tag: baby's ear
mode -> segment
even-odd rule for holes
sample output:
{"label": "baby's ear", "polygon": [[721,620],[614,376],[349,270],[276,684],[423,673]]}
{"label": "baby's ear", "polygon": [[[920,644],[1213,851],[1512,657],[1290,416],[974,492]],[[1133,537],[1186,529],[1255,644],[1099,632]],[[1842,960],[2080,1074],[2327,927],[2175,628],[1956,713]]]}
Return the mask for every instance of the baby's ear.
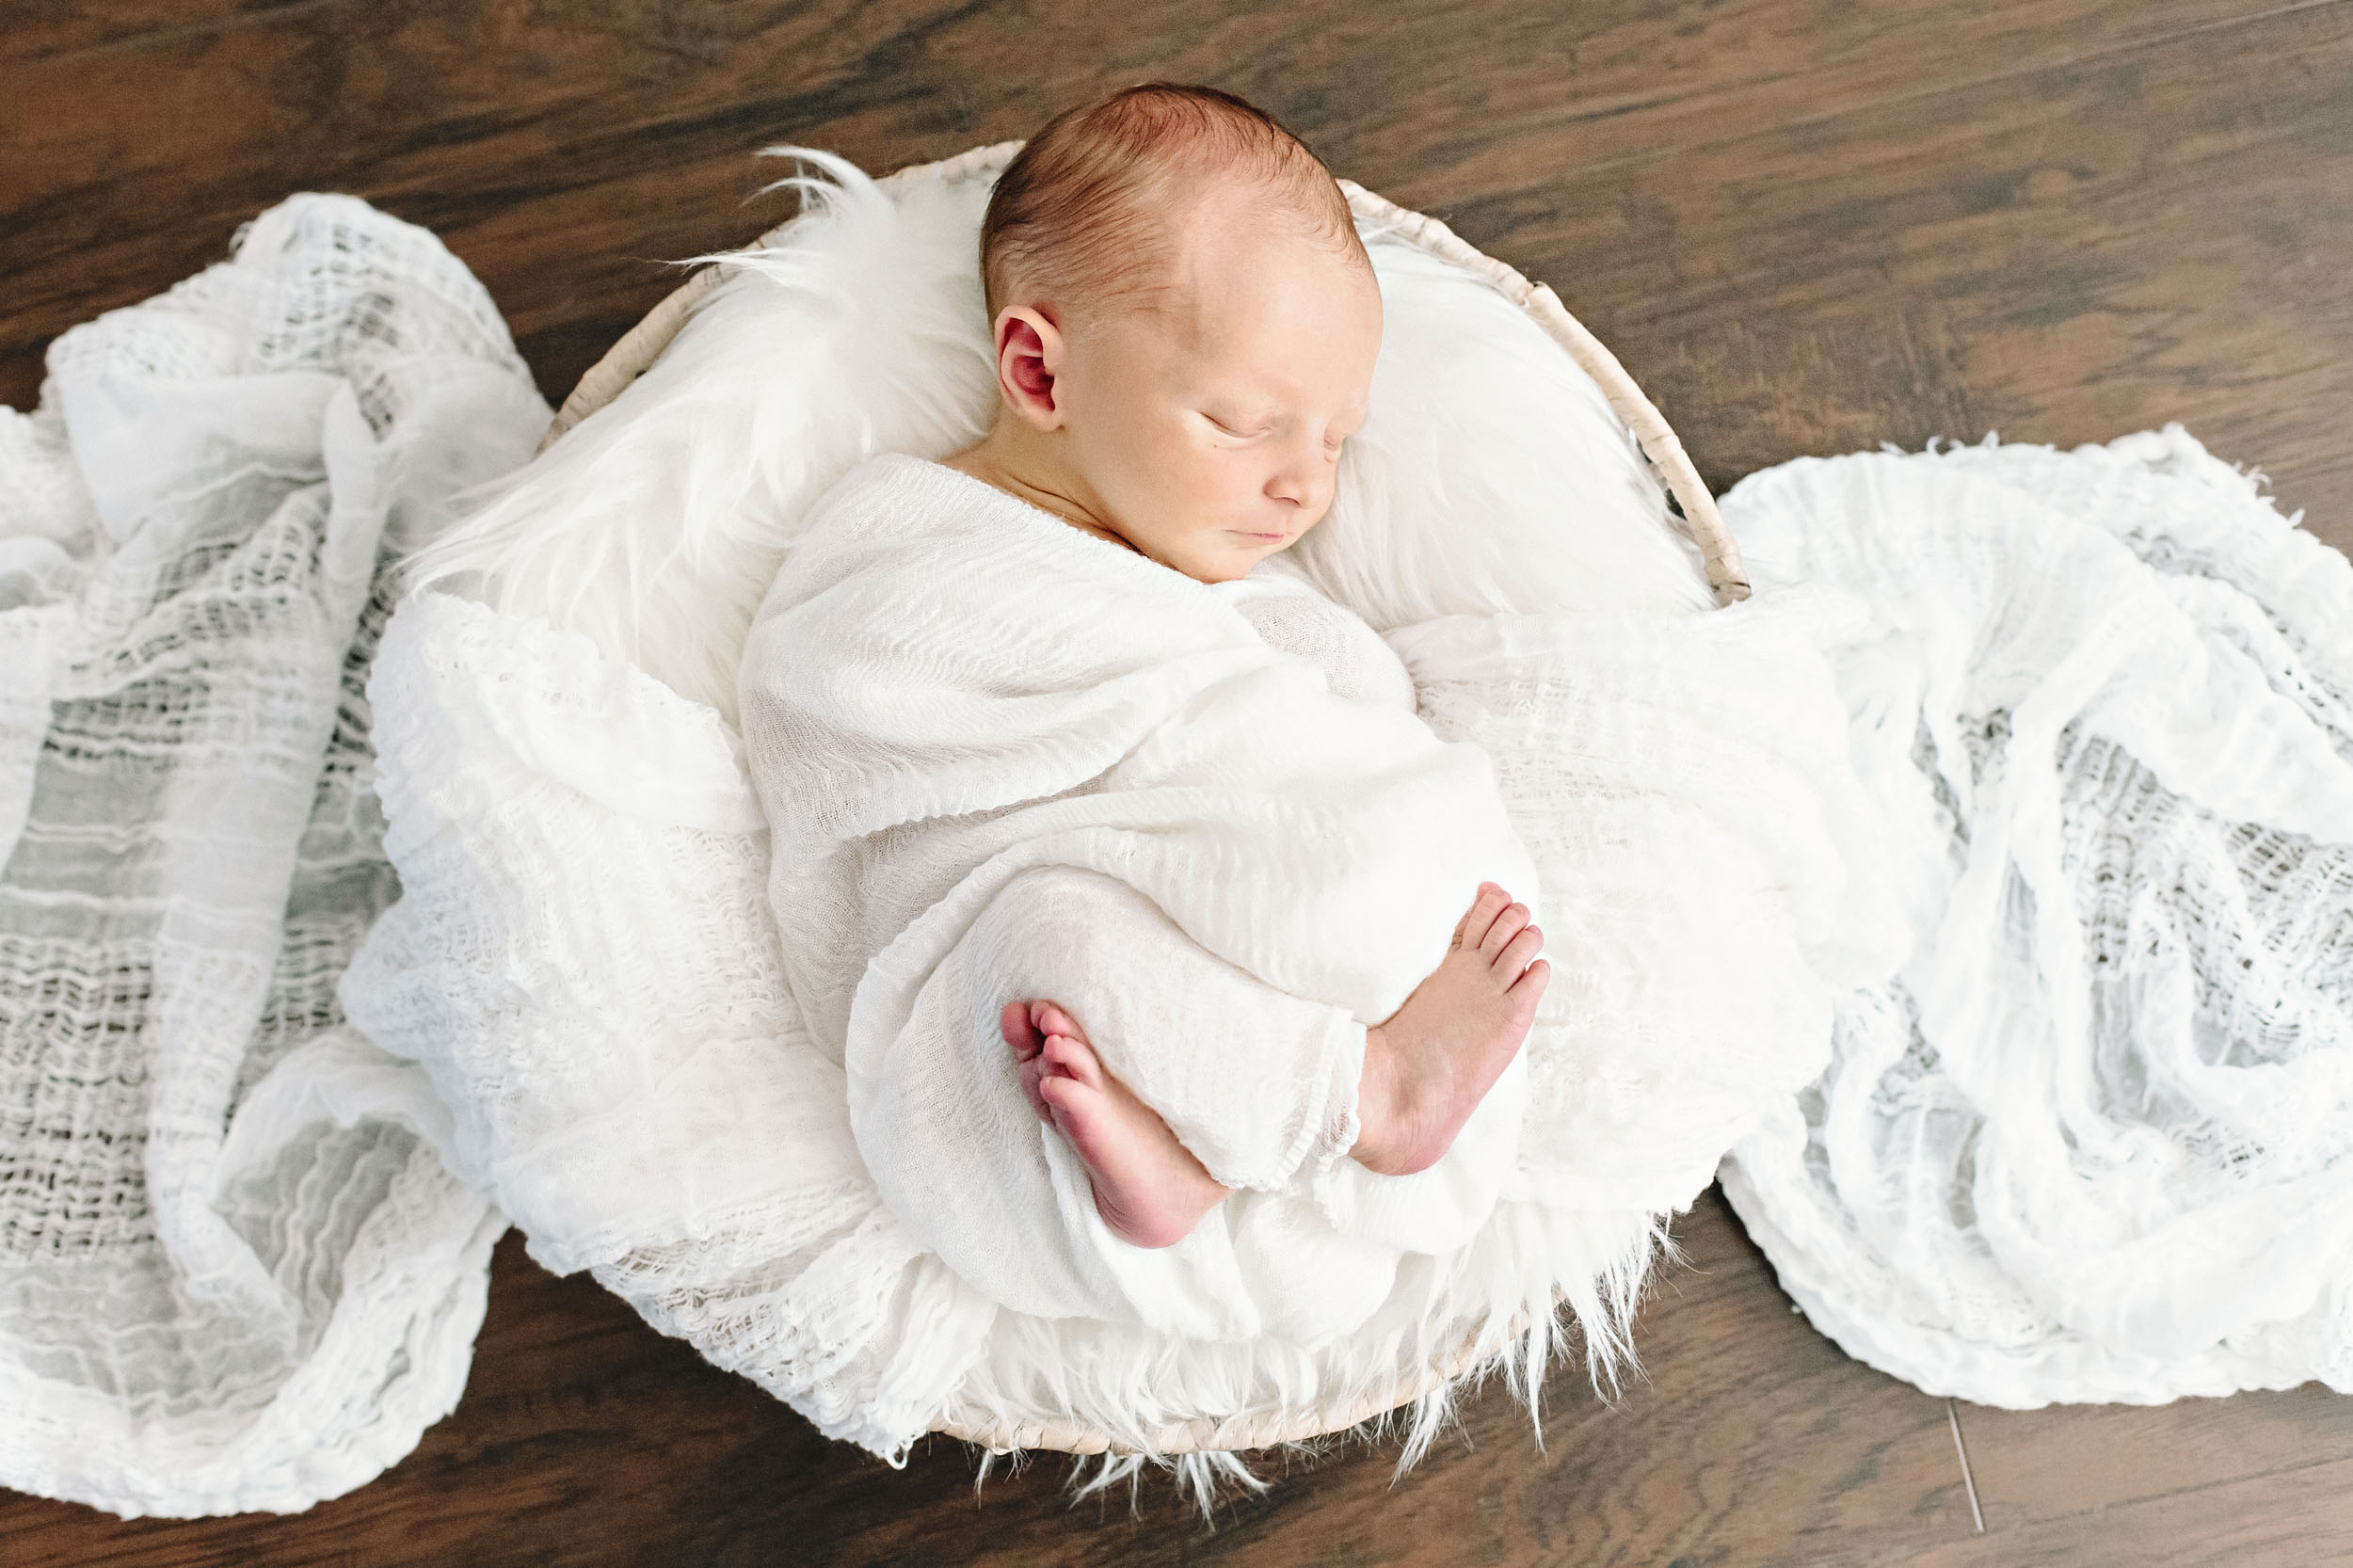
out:
{"label": "baby's ear", "polygon": [[1001,393],[1016,414],[1040,430],[1052,430],[1064,423],[1059,395],[1059,376],[1064,364],[1064,341],[1050,315],[1033,306],[1009,306],[1000,312],[995,325],[998,373]]}

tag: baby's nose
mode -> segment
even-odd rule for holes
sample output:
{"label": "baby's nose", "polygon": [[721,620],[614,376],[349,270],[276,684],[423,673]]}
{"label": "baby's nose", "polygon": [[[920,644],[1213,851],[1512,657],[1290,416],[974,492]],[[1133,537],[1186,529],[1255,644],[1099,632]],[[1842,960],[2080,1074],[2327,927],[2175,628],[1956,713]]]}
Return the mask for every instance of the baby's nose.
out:
{"label": "baby's nose", "polygon": [[1323,491],[1330,482],[1319,466],[1315,469],[1286,465],[1267,484],[1266,492],[1270,497],[1311,509],[1321,504]]}

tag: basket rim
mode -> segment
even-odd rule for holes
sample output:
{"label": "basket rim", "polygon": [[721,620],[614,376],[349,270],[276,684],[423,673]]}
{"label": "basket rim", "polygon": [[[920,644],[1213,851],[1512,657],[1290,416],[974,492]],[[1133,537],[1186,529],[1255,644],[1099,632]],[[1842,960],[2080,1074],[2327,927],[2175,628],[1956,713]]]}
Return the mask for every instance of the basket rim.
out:
{"label": "basket rim", "polygon": [[[1338,182],[1359,224],[1394,234],[1487,282],[1530,315],[1596,383],[1680,509],[1679,522],[1701,552],[1706,579],[1718,605],[1730,605],[1751,596],[1737,549],[1705,482],[1667,420],[1612,353],[1567,310],[1555,292],[1464,241],[1439,219],[1404,208],[1344,178]],[[928,1430],[1000,1452],[1036,1450],[1165,1458],[1201,1451],[1237,1451],[1298,1443],[1348,1432],[1493,1364],[1530,1322],[1523,1314],[1498,1333],[1492,1319],[1468,1330],[1445,1352],[1348,1399],[1335,1399],[1283,1420],[1278,1413],[1248,1411],[1168,1423],[1150,1431],[1139,1446],[1076,1419],[1022,1422],[952,1405]],[[722,263],[700,266],[620,338],[580,379],[553,417],[539,451],[612,401],[653,363],[697,307],[730,272]],[[904,168],[876,182],[885,186],[922,180],[993,178],[1023,143],[1009,141],[973,148],[948,159]],[[759,244],[775,244],[798,216],[761,233]]]}
{"label": "basket rim", "polygon": [[1497,1335],[1491,1320],[1459,1337],[1446,1352],[1418,1367],[1404,1369],[1352,1398],[1330,1400],[1285,1421],[1274,1413],[1247,1411],[1169,1423],[1152,1430],[1142,1446],[1122,1441],[1102,1429],[1074,1420],[1018,1422],[952,1408],[932,1425],[931,1432],[979,1445],[998,1453],[1048,1449],[1083,1457],[1098,1454],[1167,1458],[1201,1451],[1240,1451],[1303,1443],[1349,1432],[1497,1362],[1513,1340],[1526,1333],[1532,1320],[1521,1313]]}

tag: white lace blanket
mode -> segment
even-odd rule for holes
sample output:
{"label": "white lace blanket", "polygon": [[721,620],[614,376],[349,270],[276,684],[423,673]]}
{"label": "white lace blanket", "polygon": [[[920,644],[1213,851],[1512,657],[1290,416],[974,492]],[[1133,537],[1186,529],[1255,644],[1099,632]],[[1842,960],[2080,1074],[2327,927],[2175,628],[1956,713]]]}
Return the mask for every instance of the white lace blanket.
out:
{"label": "white lace blanket", "polygon": [[1791,463],[1746,480],[1724,503],[1761,584],[1834,584],[1868,600],[1873,625],[1837,661],[1859,766],[1888,823],[1913,951],[1897,976],[1841,1000],[1831,1070],[1741,1144],[1722,1174],[1733,1203],[1810,1318],[1853,1353],[1928,1390],[1996,1405],[2165,1400],[2320,1380],[2353,1392],[2353,566],[2272,511],[2254,486],[2174,427],[2071,453],[2019,446]]}
{"label": "white lace blanket", "polygon": [[[136,1514],[299,1509],[366,1481],[457,1400],[482,1309],[488,1247],[504,1224],[482,1193],[456,1182],[418,1133],[446,1119],[397,1066],[341,1025],[333,990],[354,948],[398,888],[381,854],[362,680],[390,601],[376,590],[376,564],[435,526],[443,495],[518,462],[547,417],[487,295],[436,240],[345,198],[303,197],[271,211],[244,232],[234,261],[59,339],[38,415],[0,409],[0,1483]],[[292,1058],[313,1064],[305,1078],[266,1077]]]}

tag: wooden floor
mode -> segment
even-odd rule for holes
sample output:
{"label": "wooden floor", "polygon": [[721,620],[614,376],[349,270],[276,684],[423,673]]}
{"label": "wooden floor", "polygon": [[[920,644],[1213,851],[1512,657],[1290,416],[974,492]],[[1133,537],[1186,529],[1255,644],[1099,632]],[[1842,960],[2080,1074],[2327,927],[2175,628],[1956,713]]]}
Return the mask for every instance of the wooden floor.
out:
{"label": "wooden floor", "polygon": [[[2353,538],[2353,0],[1453,0],[1442,5],[1050,0],[20,0],[0,12],[0,399],[29,406],[45,341],[71,323],[145,296],[221,254],[236,223],[295,189],[348,189],[438,231],[491,287],[551,399],[668,286],[659,261],[742,239],[779,216],[746,152],[773,141],[814,142],[880,169],[1026,133],[1051,111],[1106,88],[1156,75],[1220,83],[1274,108],[1346,172],[1557,286],[1668,410],[1714,484],[1798,454],[1983,434],[2073,444],[2179,419],[2224,456],[2259,464],[2325,538]],[[786,1410],[651,1332],[585,1280],[552,1281],[504,1244],[468,1398],[408,1461],[371,1486],[295,1519],[122,1523],[71,1506],[0,1494],[0,1563],[770,1563],[1739,1565],[2301,1565],[2353,1560],[2353,1402],[2317,1388],[2154,1409],[1957,1410],[1850,1362],[1804,1325],[1712,1193],[1682,1228],[1696,1268],[1666,1276],[1640,1331],[1649,1377],[1613,1407],[1556,1378],[1541,1450],[1499,1391],[1471,1400],[1462,1437],[1401,1481],[1381,1451],[1327,1455],[1201,1529],[1166,1493],[1069,1510],[1054,1463],[972,1493],[970,1454],[936,1442],[899,1473],[821,1440]],[[1977,1531],[1955,1442],[1956,1416],[1985,1528]]]}

